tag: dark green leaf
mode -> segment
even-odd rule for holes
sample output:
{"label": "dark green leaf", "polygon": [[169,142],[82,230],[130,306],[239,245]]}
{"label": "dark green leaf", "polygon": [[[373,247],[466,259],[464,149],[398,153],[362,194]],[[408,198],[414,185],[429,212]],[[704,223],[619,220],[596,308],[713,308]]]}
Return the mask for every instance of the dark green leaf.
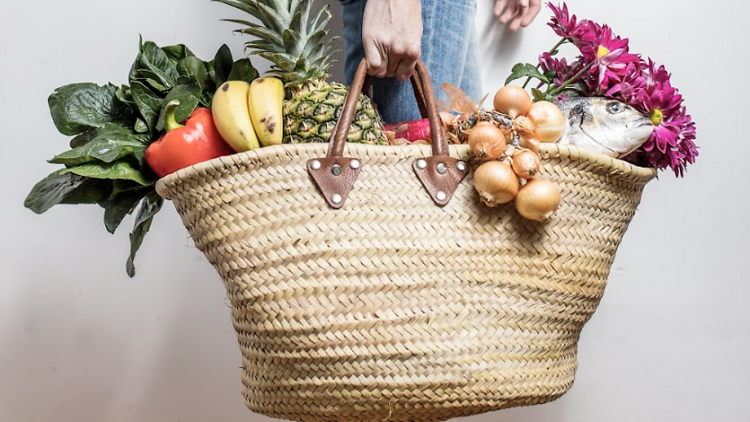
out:
{"label": "dark green leaf", "polygon": [[172,88],[178,75],[175,64],[164,51],[152,42],[148,41],[142,45],[140,53],[136,61],[135,78],[139,80],[151,79],[168,89]]}
{"label": "dark green leaf", "polygon": [[557,79],[557,73],[553,70],[548,70],[543,73],[543,74],[547,80],[551,82],[555,80],[556,77]]}
{"label": "dark green leaf", "polygon": [[116,100],[115,93],[117,89],[114,85],[99,86],[93,83],[80,83],[60,87],[49,97],[48,102],[53,120],[58,130],[63,134],[71,136],[79,134],[89,129],[101,127],[108,122],[130,123],[134,117],[129,107],[125,107],[123,103]]}
{"label": "dark green leaf", "polygon": [[126,215],[131,214],[142,198],[146,196],[149,192],[153,191],[153,187],[145,187],[138,185],[134,187],[128,187],[120,190],[116,184],[115,188],[104,204],[105,211],[104,216],[104,224],[109,233],[114,233]]}
{"label": "dark green leaf", "polygon": [[131,154],[138,150],[145,150],[150,140],[148,136],[138,134],[131,130],[119,125],[109,123],[102,128],[96,130],[90,141],[83,145],[58,155],[49,161],[52,163],[59,164],[63,164],[67,166],[76,165],[98,160],[106,163],[110,163],[118,159]]}
{"label": "dark green leaf", "polygon": [[38,214],[42,214],[56,204],[94,204],[107,197],[112,190],[112,182],[108,180],[89,179],[70,173],[63,173],[65,170],[59,170],[52,173],[36,184],[26,198],[23,205]]}
{"label": "dark green leaf", "polygon": [[134,131],[137,133],[145,133],[149,132],[149,128],[145,122],[142,118],[138,118],[135,123],[134,127]]}
{"label": "dark green leaf", "polygon": [[154,129],[158,120],[161,109],[162,99],[155,94],[142,83],[137,81],[132,82],[131,90],[134,100],[143,119],[147,126],[152,130]]}
{"label": "dark green leaf", "polygon": [[211,82],[210,77],[203,61],[195,57],[189,57],[180,61],[177,65],[177,71],[182,78],[180,78],[181,81],[186,82],[185,80],[198,86],[202,89],[206,89]]}
{"label": "dark green leaf", "polygon": [[130,87],[126,85],[123,85],[115,91],[115,95],[118,101],[124,105],[134,109],[135,106],[130,89]]}
{"label": "dark green leaf", "polygon": [[86,177],[101,179],[108,179],[131,180],[145,186],[153,184],[154,180],[144,174],[141,170],[137,168],[138,164],[135,159],[129,159],[125,158],[112,163],[91,162],[74,167],[68,168],[61,172],[65,174],[71,173]]}
{"label": "dark green leaf", "polygon": [[193,57],[195,56],[186,46],[182,44],[175,45],[162,47],[162,49],[167,56],[175,63],[187,57]]}
{"label": "dark green leaf", "polygon": [[241,81],[245,81],[249,83],[258,78],[259,74],[257,70],[253,67],[249,59],[243,58],[235,62],[229,75],[227,80],[232,81],[236,80]]}
{"label": "dark green leaf", "polygon": [[134,259],[143,242],[145,236],[149,230],[153,221],[153,217],[159,212],[162,207],[164,200],[157,195],[155,191],[151,191],[142,201],[141,206],[137,215],[133,230],[130,234],[130,241],[131,245],[129,258],[126,263],[126,269],[127,273],[130,277],[134,277],[135,271]]}
{"label": "dark green leaf", "polygon": [[70,144],[70,148],[76,148],[84,145],[92,140],[96,134],[97,129],[91,129],[78,135],[71,139]]}
{"label": "dark green leaf", "polygon": [[539,101],[545,100],[547,94],[543,92],[538,89],[534,88],[531,89],[534,102]]}
{"label": "dark green leaf", "polygon": [[227,81],[231,72],[233,65],[233,57],[230,48],[225,44],[217,51],[213,63],[215,71],[215,79],[214,77],[215,86],[217,87]]}
{"label": "dark green leaf", "polygon": [[171,86],[167,87],[155,80],[150,78],[145,79],[141,80],[153,90],[163,93],[168,92],[171,88]]}
{"label": "dark green leaf", "polygon": [[[180,104],[175,111],[175,118],[177,122],[182,122],[186,120],[196,108],[199,102],[201,94],[201,89],[195,85],[178,85],[169,93],[164,101],[165,105],[174,100],[178,100]],[[157,131],[162,131],[165,127],[165,109],[162,108],[156,128]]]}
{"label": "dark green leaf", "polygon": [[519,63],[514,65],[509,76],[505,81],[505,85],[507,85],[511,82],[521,78],[528,77],[535,78],[545,83],[549,83],[549,79],[543,74],[539,70],[535,65],[527,63]]}

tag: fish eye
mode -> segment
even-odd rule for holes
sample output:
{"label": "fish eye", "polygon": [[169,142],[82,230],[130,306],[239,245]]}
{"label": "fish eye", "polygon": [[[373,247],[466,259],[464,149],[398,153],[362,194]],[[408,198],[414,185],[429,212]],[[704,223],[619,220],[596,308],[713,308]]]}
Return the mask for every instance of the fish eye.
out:
{"label": "fish eye", "polygon": [[623,111],[624,111],[624,107],[618,102],[612,102],[607,105],[607,109],[609,113],[613,114],[617,114]]}

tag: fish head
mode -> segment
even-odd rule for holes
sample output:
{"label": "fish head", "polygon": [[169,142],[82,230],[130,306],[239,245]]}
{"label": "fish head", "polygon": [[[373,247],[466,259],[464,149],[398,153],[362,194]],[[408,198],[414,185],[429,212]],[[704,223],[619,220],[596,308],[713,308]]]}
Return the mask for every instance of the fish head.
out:
{"label": "fish head", "polygon": [[625,156],[640,147],[651,135],[653,131],[653,125],[650,119],[631,106],[621,101],[599,97],[579,97],[571,100],[563,101],[560,106],[567,118],[567,125],[566,132],[560,142],[584,147],[595,152],[617,157]]}

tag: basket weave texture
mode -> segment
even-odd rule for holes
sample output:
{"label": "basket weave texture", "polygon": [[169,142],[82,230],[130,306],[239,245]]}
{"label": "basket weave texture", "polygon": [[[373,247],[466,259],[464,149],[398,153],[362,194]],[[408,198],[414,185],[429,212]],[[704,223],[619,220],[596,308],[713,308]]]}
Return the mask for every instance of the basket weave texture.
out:
{"label": "basket weave texture", "polygon": [[[580,332],[599,304],[617,248],[639,203],[643,188],[656,172],[568,146],[542,145],[542,177],[554,181],[562,192],[562,203],[556,215],[545,224],[523,219],[511,204],[492,209],[480,203],[470,175],[462,181],[448,206],[437,207],[413,174],[413,158],[431,156],[430,146],[390,147],[347,144],[343,154],[362,160],[362,171],[342,210],[330,209],[309,176],[304,163],[327,153],[325,143],[269,147],[202,163],[161,179],[156,186],[159,194],[172,200],[195,243],[224,280],[243,360],[242,380],[245,403],[251,410],[276,418],[310,421],[436,421],[509,407],[544,403],[558,398],[572,386],[577,366],[577,344]],[[469,160],[467,146],[450,146],[451,156]]]}

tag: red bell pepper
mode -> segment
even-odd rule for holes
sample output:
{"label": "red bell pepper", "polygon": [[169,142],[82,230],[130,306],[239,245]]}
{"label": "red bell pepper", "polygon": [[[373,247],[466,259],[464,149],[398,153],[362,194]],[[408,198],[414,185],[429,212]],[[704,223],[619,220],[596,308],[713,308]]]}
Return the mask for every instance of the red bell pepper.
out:
{"label": "red bell pepper", "polygon": [[158,140],[149,145],[145,153],[145,161],[158,177],[163,177],[180,169],[221,156],[234,154],[236,152],[223,140],[214,123],[211,110],[206,108],[199,108],[194,111],[185,123],[185,126],[178,124],[175,120],[175,111],[180,101],[174,100],[167,105],[165,111],[165,126],[167,132]]}

